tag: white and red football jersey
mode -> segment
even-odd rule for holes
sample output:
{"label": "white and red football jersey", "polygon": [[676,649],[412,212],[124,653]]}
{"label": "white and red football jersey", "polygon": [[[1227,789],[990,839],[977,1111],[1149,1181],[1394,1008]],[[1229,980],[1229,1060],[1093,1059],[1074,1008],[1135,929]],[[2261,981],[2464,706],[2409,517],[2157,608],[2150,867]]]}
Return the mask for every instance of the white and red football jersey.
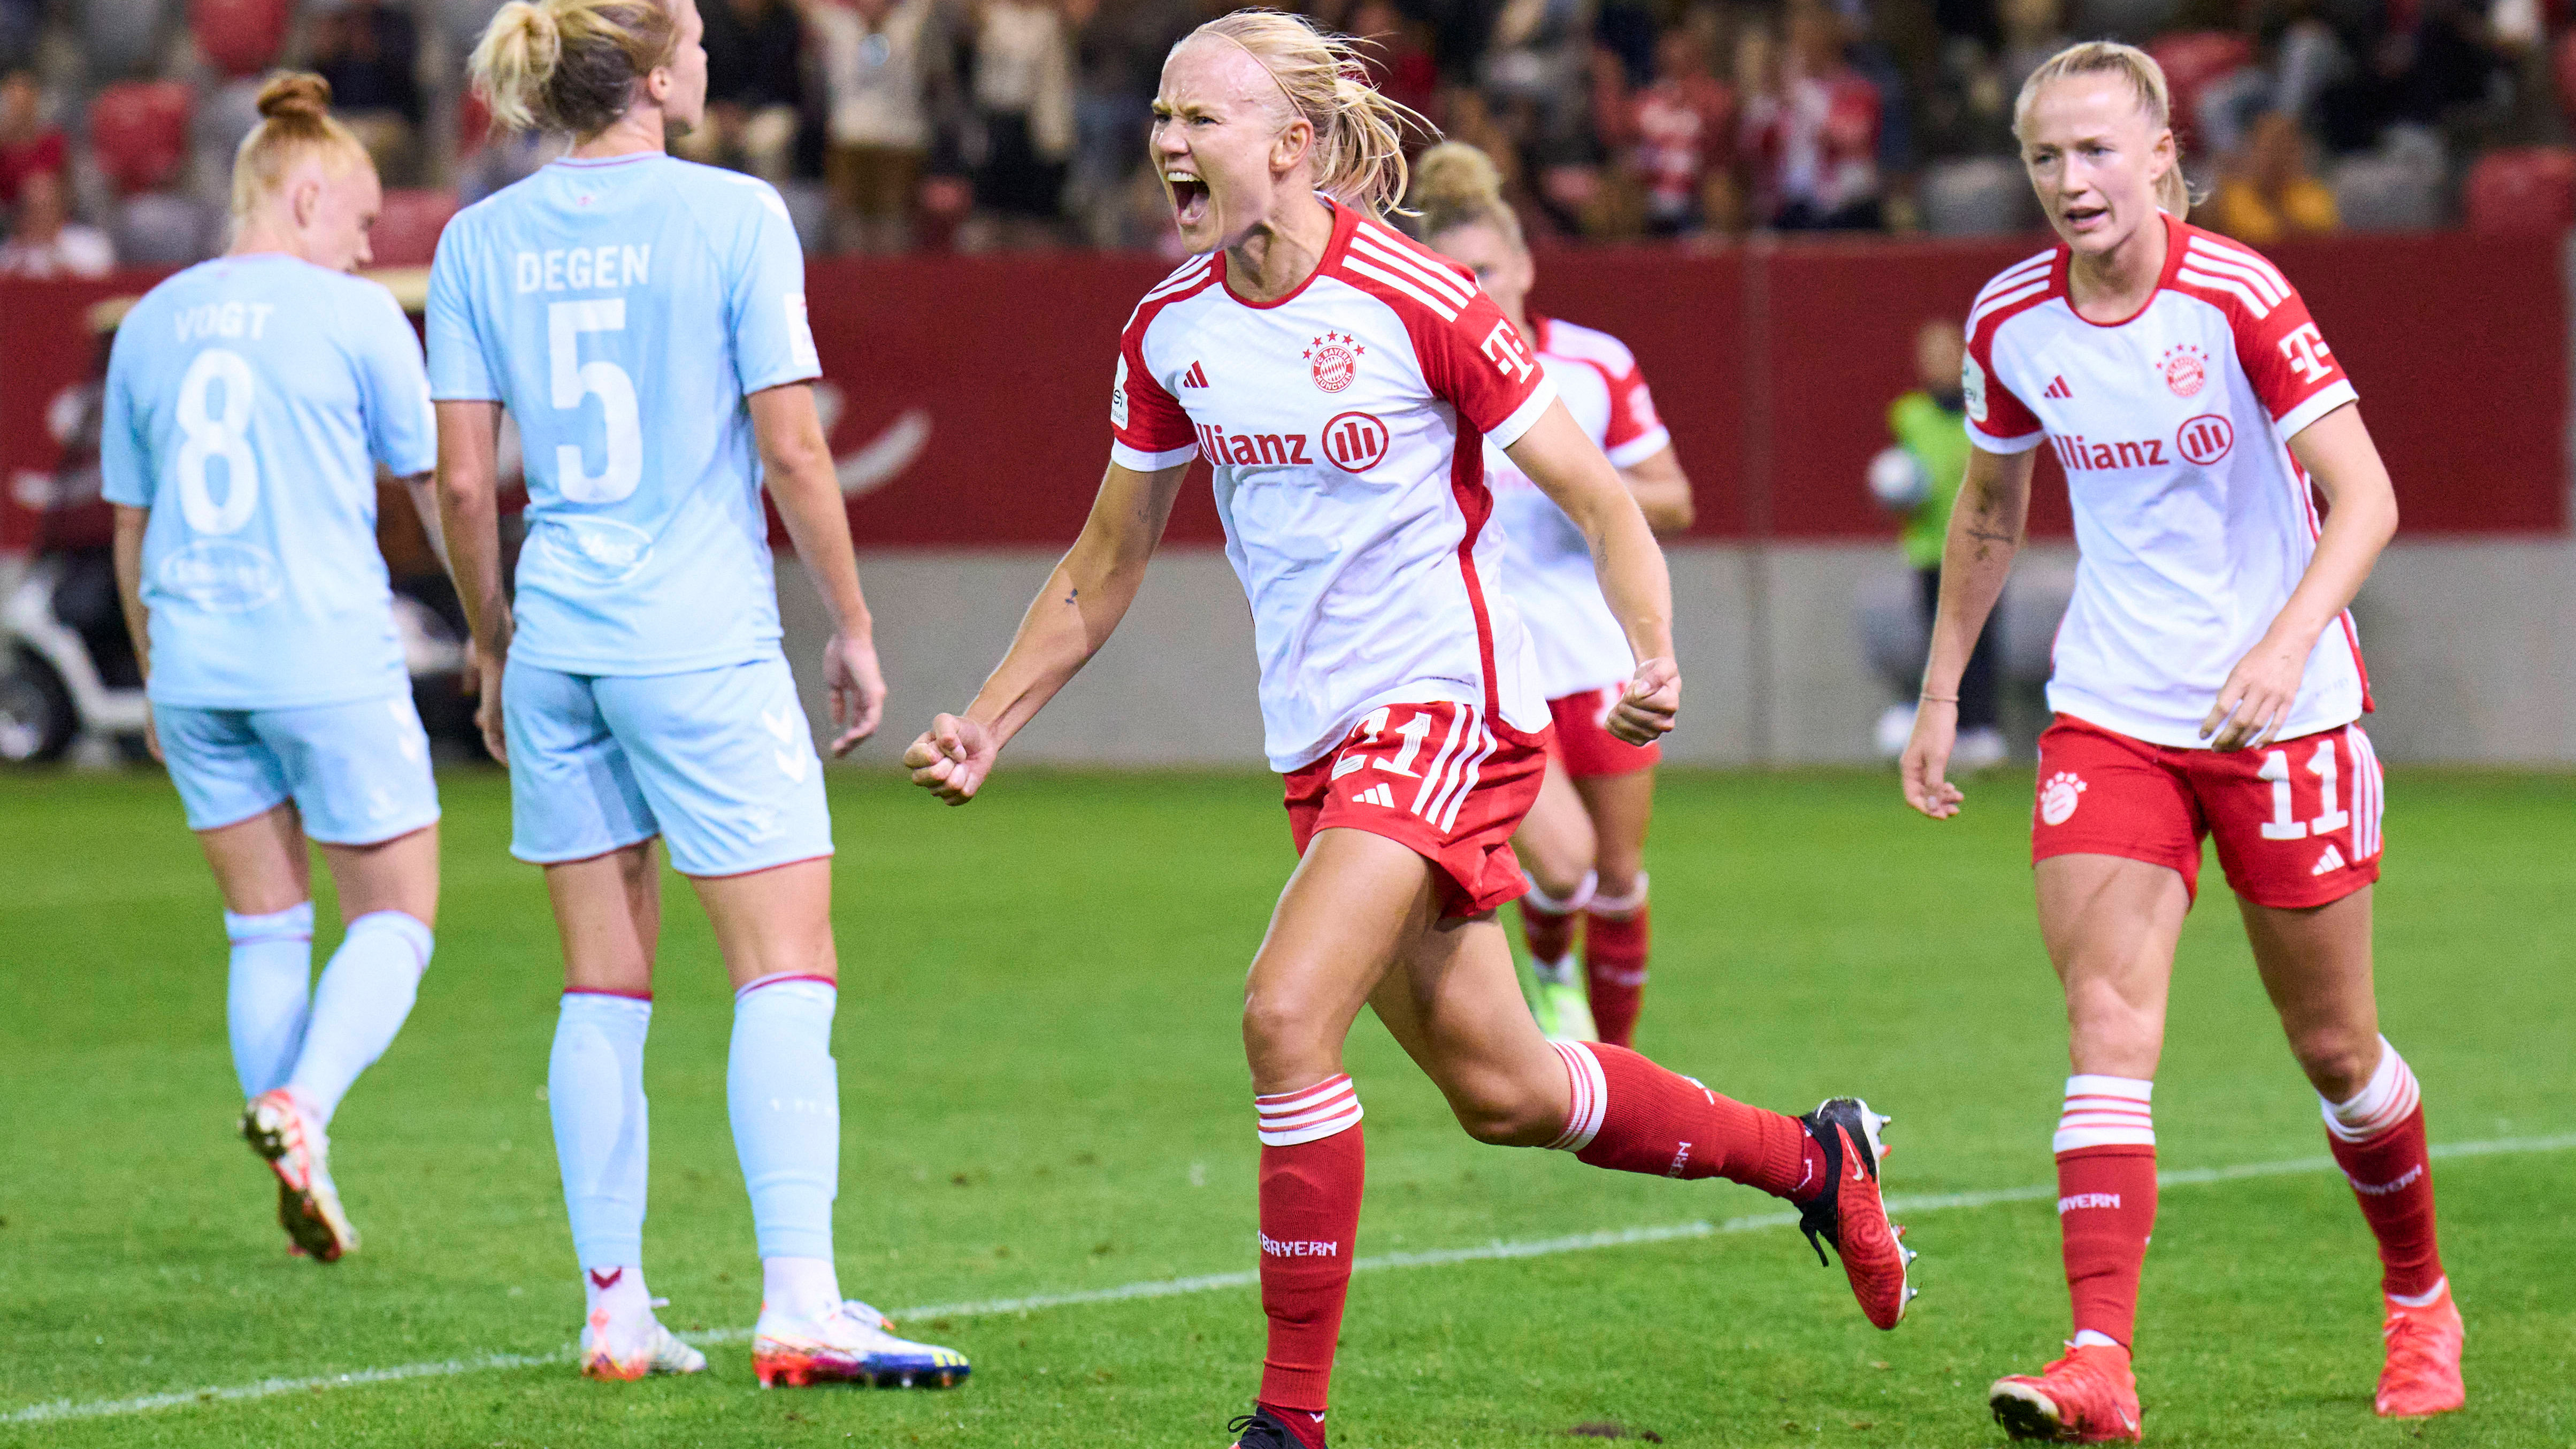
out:
{"label": "white and red football jersey", "polygon": [[[1571,518],[1488,441],[1485,463],[1495,495],[1495,522],[1509,538],[1510,555],[1504,580],[1534,644],[1542,690],[1549,700],[1629,682],[1636,664],[1622,627],[1602,594],[1588,543]],[[1634,356],[1625,345],[1606,333],[1534,314],[1529,318],[1536,352],[1569,412],[1618,467],[1634,466],[1671,445]]]}
{"label": "white and red football jersey", "polygon": [[1311,278],[1285,298],[1256,306],[1230,293],[1222,251],[1190,260],[1144,297],[1124,330],[1112,402],[1113,460],[1139,472],[1171,467],[1204,453],[1213,466],[1215,499],[1254,620],[1267,753],[1273,769],[1291,773],[1341,742],[1355,723],[1382,704],[1447,700],[1473,705],[1476,730],[1442,750],[1467,759],[1492,719],[1535,735],[1550,719],[1517,609],[1496,583],[1506,549],[1485,480],[1482,441],[1516,442],[1553,402],[1557,391],[1522,338],[1462,269],[1352,208],[1336,205],[1333,237]]}
{"label": "white and red football jersey", "polygon": [[[2245,246],[2167,216],[2168,256],[2155,293],[2137,314],[2118,324],[2096,324],[2075,313],[2068,294],[2069,251],[2061,245],[2008,269],[1986,284],[1970,314],[1963,386],[1971,442],[1990,453],[2017,453],[2048,443],[2065,467],[2080,554],[2075,590],[2055,643],[2049,707],[2151,744],[2201,746],[2199,728],[2236,663],[2261,639],[2306,572],[2320,525],[2311,483],[2287,450],[2287,439],[2357,395],[2295,290],[2272,264]],[[2282,738],[2349,724],[2371,707],[2357,636],[2348,612],[2318,640]]]}

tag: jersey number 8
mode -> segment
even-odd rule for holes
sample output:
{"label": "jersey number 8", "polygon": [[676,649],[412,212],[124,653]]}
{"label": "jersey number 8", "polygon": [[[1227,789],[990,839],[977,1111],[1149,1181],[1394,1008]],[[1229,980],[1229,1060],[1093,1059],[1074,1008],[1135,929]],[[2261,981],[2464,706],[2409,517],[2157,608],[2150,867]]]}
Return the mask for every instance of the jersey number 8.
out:
{"label": "jersey number 8", "polygon": [[639,405],[632,379],[620,365],[606,360],[579,361],[579,336],[586,332],[623,332],[626,325],[625,300],[614,298],[552,303],[548,308],[551,402],[559,410],[579,410],[587,397],[596,396],[601,403],[605,430],[604,468],[597,476],[586,472],[581,445],[560,443],[556,450],[556,485],[566,500],[584,503],[614,503],[632,495],[640,483],[642,468]]}
{"label": "jersey number 8", "polygon": [[[254,379],[247,363],[237,352],[212,347],[198,354],[184,374],[179,390],[176,419],[184,437],[177,459],[178,490],[183,515],[191,529],[202,535],[227,535],[246,525],[257,506],[261,489],[257,462],[246,434],[252,419]],[[216,502],[206,477],[209,459],[219,457],[225,462],[225,497]],[[209,392],[219,382],[222,386],[219,411],[208,411]]]}

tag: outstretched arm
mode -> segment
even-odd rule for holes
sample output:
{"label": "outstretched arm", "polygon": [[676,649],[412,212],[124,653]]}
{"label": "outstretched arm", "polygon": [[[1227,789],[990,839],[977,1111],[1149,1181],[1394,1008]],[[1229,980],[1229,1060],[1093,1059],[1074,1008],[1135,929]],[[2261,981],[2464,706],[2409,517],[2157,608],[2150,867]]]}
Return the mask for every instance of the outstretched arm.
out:
{"label": "outstretched arm", "polygon": [[[143,542],[149,519],[149,508],[115,504],[112,558],[122,611],[129,633],[140,676],[148,682],[151,668],[148,611],[140,597]],[[162,759],[156,726],[146,710],[145,740],[154,760]]]}
{"label": "outstretched arm", "polygon": [[1517,467],[1566,512],[1587,538],[1605,599],[1620,622],[1637,663],[1637,671],[1606,724],[1615,735],[1633,744],[1650,743],[1671,730],[1679,703],[1680,681],[1671,632],[1672,606],[1667,566],[1635,493],[1559,401],[1550,405],[1537,423],[1505,450]]}
{"label": "outstretched arm", "polygon": [[824,671],[832,722],[838,731],[830,743],[831,754],[840,757],[875,732],[882,718],[886,691],[872,637],[872,618],[860,587],[845,502],[808,382],[798,382],[758,391],[747,398],[770,497],[774,500],[802,564],[819,589],[836,630],[825,651]]}
{"label": "outstretched arm", "polygon": [[501,404],[488,401],[441,401],[437,403],[437,503],[447,560],[472,639],[478,691],[476,722],[494,759],[507,762],[502,716],[501,679],[510,642],[511,620],[503,588],[497,520],[497,460]]}
{"label": "outstretched arm", "polygon": [[2354,403],[2347,403],[2316,420],[2289,440],[2289,449],[2331,505],[2311,560],[2298,585],[2261,640],[2233,668],[2199,732],[2217,751],[2267,745],[2287,722],[2308,661],[2320,637],[2350,603],[2396,529],[2398,513],[2392,482]]}
{"label": "outstretched arm", "polygon": [[1977,640],[1996,603],[2023,538],[2036,449],[2007,455],[1972,447],[1960,492],[1953,508],[1941,567],[1940,593],[1914,729],[1900,764],[1901,781],[1907,802],[1930,818],[1945,819],[1956,813],[1964,796],[1945,776],[1957,733],[1959,684]]}
{"label": "outstretched arm", "polygon": [[1028,609],[1007,653],[962,715],[940,714],[904,755],[914,781],[954,806],[969,801],[989,774],[998,752],[1104,645],[1135,598],[1188,468],[1186,463],[1145,474],[1114,463],[1109,466],[1084,529]]}
{"label": "outstretched arm", "polygon": [[1660,537],[1686,531],[1695,519],[1695,505],[1689,481],[1670,445],[1631,466],[1619,470],[1653,532]]}

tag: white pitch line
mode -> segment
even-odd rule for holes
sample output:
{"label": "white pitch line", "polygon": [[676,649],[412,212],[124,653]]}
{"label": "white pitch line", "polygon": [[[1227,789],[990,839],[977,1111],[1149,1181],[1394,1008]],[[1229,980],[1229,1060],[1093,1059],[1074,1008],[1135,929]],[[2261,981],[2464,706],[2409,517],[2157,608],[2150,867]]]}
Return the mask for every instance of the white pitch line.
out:
{"label": "white pitch line", "polygon": [[[53,1401],[0,1415],[0,1425],[124,1416],[164,1409],[248,1400],[349,1386],[571,1363],[570,1349],[548,1354],[492,1354],[302,1378],[273,1378],[252,1383],[101,1401]],[[1541,1257],[1746,1232],[1797,1224],[1795,1211],[1736,1216],[1713,1224],[1705,1220],[1362,1257],[1352,1262],[1354,1272]],[[923,1305],[896,1311],[899,1319],[928,1319],[1021,1314],[1055,1308],[1178,1296],[1258,1286],[1258,1271],[1238,1271],[1025,1297]],[[2051,1183],[1966,1193],[1895,1195],[1885,1201],[1891,1214],[1914,1214],[2052,1199],[2059,1189]],[[2161,1187],[2204,1185],[2333,1170],[2330,1156],[2209,1168],[2170,1170],[2157,1175]],[[2435,1160],[2576,1150],[2576,1134],[2435,1145],[2428,1152]],[[697,1345],[731,1343],[750,1338],[750,1328],[728,1328],[682,1335]]]}

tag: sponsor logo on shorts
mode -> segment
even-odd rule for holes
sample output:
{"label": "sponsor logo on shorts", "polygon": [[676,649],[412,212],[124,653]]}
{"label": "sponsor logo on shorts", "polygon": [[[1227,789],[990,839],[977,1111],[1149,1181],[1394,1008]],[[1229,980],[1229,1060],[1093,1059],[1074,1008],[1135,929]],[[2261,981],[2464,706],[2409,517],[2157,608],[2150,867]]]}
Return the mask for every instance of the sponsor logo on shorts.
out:
{"label": "sponsor logo on shorts", "polygon": [[2049,779],[2042,788],[2040,799],[2040,816],[2044,824],[2054,826],[2064,824],[2076,811],[2081,793],[2089,787],[2074,772],[2060,772]]}
{"label": "sponsor logo on shorts", "polygon": [[1393,808],[1396,803],[1390,784],[1380,782],[1356,792],[1351,798],[1354,804],[1368,805]]}
{"label": "sponsor logo on shorts", "polygon": [[2348,862],[2335,845],[2329,843],[2311,870],[2311,876],[2321,876],[2347,867]]}
{"label": "sponsor logo on shorts", "polygon": [[2063,1196],[2058,1201],[2058,1210],[2061,1215],[2071,1210],[2084,1209],[2118,1209],[2121,1205],[2121,1195],[2116,1193],[2089,1192]]}
{"label": "sponsor logo on shorts", "polygon": [[1308,1257],[1339,1257],[1341,1244],[1331,1241],[1284,1241],[1271,1239],[1265,1234],[1258,1234],[1261,1250],[1265,1255],[1285,1258]]}
{"label": "sponsor logo on shorts", "polygon": [[793,730],[796,722],[793,710],[783,707],[775,713],[765,710],[760,713],[761,724],[779,746],[772,753],[773,762],[780,772],[792,782],[801,783],[808,769],[809,753],[793,748]]}

